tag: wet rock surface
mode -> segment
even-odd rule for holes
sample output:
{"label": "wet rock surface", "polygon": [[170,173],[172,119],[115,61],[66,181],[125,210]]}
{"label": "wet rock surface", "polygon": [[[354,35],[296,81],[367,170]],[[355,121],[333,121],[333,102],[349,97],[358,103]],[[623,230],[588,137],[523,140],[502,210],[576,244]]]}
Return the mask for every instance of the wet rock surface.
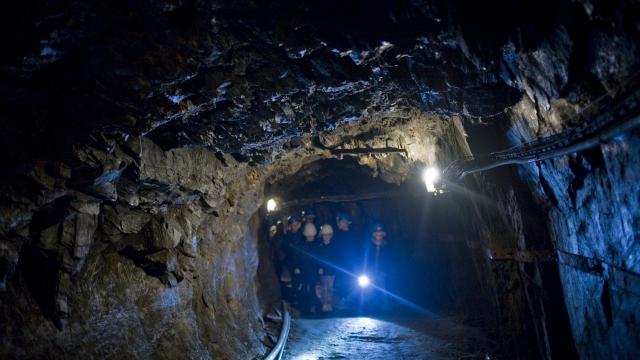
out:
{"label": "wet rock surface", "polygon": [[457,323],[451,318],[426,318],[419,316],[390,318],[362,317],[329,318],[317,319],[300,318],[293,321],[293,329],[286,347],[284,359],[292,360],[315,359],[456,359],[462,358],[477,359],[484,359],[487,354],[487,342],[477,330]]}
{"label": "wet rock surface", "polygon": [[[640,345],[638,336],[627,336],[628,326],[633,328],[640,313],[640,308],[636,305],[639,294],[636,289],[638,278],[638,214],[640,210],[637,189],[633,184],[639,176],[636,164],[640,163],[637,156],[640,146],[638,130],[633,130],[599,147],[559,159],[544,162],[534,166],[526,166],[521,170],[526,180],[534,184],[536,201],[549,208],[546,221],[549,225],[548,237],[555,245],[558,252],[559,273],[563,286],[568,314],[573,325],[573,334],[581,358],[602,358],[613,352],[622,358],[635,356]],[[521,122],[526,116],[519,112],[520,116],[513,119],[516,126],[522,126]],[[541,118],[538,123],[549,126],[551,119]]]}

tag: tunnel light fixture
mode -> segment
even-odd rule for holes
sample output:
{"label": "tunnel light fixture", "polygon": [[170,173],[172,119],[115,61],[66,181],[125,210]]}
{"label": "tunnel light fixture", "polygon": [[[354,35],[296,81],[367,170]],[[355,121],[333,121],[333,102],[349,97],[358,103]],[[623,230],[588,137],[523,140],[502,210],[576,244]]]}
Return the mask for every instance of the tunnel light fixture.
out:
{"label": "tunnel light fixture", "polygon": [[276,200],[272,198],[267,201],[266,206],[267,212],[272,212],[276,210],[278,205]]}
{"label": "tunnel light fixture", "polygon": [[426,188],[428,192],[436,192],[437,190],[435,186],[435,184],[440,177],[440,171],[435,167],[430,167],[426,169],[425,169],[422,174],[422,178],[425,184]]}
{"label": "tunnel light fixture", "polygon": [[370,280],[368,276],[363,274],[358,277],[358,284],[361,288],[365,288],[369,286],[370,284]]}

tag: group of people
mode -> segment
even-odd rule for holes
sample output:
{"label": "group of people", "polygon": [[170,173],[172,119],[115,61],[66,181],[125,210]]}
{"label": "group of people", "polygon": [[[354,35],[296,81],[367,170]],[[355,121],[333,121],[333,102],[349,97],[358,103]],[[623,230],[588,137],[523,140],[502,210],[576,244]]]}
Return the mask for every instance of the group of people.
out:
{"label": "group of people", "polygon": [[316,226],[316,213],[311,209],[305,209],[301,215],[294,214],[287,218],[286,231],[279,237],[276,228],[271,227],[272,237],[278,237],[281,250],[279,270],[285,297],[303,312],[312,314],[333,312],[337,303],[351,292],[354,282],[353,274],[366,271],[376,277],[378,284],[384,284],[384,275],[389,262],[385,249],[387,244],[385,228],[378,224],[374,225],[368,237],[351,229],[352,220],[346,212],[338,214],[334,225],[327,223],[320,226]]}

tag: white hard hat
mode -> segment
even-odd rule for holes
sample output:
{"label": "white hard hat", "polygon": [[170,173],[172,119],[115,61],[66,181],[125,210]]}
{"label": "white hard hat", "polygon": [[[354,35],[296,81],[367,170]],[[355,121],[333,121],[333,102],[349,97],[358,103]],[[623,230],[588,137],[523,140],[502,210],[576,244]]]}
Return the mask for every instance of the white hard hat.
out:
{"label": "white hard hat", "polygon": [[306,223],[303,230],[303,234],[305,237],[310,236],[316,236],[317,234],[317,230],[314,224],[312,223]]}
{"label": "white hard hat", "polygon": [[333,235],[334,233],[332,226],[328,224],[326,224],[321,226],[320,234],[323,235],[327,234],[329,235]]}

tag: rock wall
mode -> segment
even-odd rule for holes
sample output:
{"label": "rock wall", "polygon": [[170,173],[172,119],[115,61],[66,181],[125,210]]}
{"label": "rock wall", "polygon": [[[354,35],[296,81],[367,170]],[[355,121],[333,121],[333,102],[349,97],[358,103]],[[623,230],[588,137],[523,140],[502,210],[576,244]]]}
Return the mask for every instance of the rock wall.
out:
{"label": "rock wall", "polygon": [[[472,315],[480,317],[496,337],[496,350],[519,359],[562,358],[572,358],[576,357],[557,267],[550,256],[527,258],[527,254],[546,253],[553,254],[553,245],[549,236],[545,219],[546,211],[534,202],[527,184],[519,177],[513,168],[501,168],[466,180],[466,189],[454,190],[462,211],[468,213],[463,226],[467,229],[464,235],[478,283],[475,294],[459,300]],[[517,253],[525,254],[521,259]]]}
{"label": "rock wall", "polygon": [[[640,254],[638,243],[639,207],[637,186],[640,143],[636,129],[599,147],[569,156],[521,168],[521,174],[531,185],[538,203],[548,209],[545,215],[549,235],[557,251],[560,274],[567,308],[577,348],[582,359],[606,358],[614,354],[618,358],[631,358],[637,355],[640,338],[637,334],[637,320],[640,315],[639,295],[637,288],[640,273],[637,258]],[[543,118],[540,123],[549,124],[549,120]]]}
{"label": "rock wall", "polygon": [[[3,357],[28,358],[39,356],[78,358],[250,358],[265,351],[260,342],[263,332],[254,281],[258,263],[256,238],[249,233],[249,219],[260,203],[261,190],[255,170],[228,157],[218,157],[210,151],[200,148],[163,151],[146,138],[137,138],[128,143],[127,156],[122,152],[102,153],[104,159],[121,165],[125,177],[96,185],[99,190],[112,189],[106,196],[97,192],[91,195],[60,186],[48,190],[56,193],[56,198],[35,211],[28,226],[28,237],[2,243],[15,246],[15,250],[3,259],[14,266],[4,275],[2,345]],[[11,282],[12,270],[17,270]]]}
{"label": "rock wall", "polygon": [[[585,359],[636,357],[638,348],[637,321],[640,310],[638,303],[637,231],[638,197],[636,188],[638,160],[638,131],[634,130],[596,148],[568,156],[535,164],[491,171],[476,177],[477,186],[470,184],[482,197],[475,200],[483,251],[511,249],[526,251],[548,250],[554,252],[558,260],[514,264],[490,262],[486,271],[488,288],[510,298],[497,300],[497,308],[508,312],[517,309],[504,324],[518,324],[514,330],[538,338],[538,358],[579,357]],[[535,37],[523,27],[520,42],[506,41],[498,65],[502,78],[508,83],[523,90],[527,96],[488,124],[464,121],[473,153],[485,153],[520,144],[540,136],[554,134],[579,123],[607,108],[601,104],[637,85],[638,56],[637,19],[628,16],[637,10],[637,4],[626,2],[614,4],[585,1],[579,3],[582,9],[566,8],[575,15],[572,20],[560,20],[549,13],[549,25]],[[555,329],[570,326],[572,337],[560,337]],[[471,50],[468,55],[476,62],[482,62],[481,57],[475,58]],[[575,343],[575,347],[563,346],[562,342]],[[482,137],[494,139],[493,143],[485,142]],[[553,293],[562,290],[562,298]],[[517,317],[528,313],[527,319]],[[533,356],[523,352],[522,357]],[[500,270],[504,265],[512,268]]]}

